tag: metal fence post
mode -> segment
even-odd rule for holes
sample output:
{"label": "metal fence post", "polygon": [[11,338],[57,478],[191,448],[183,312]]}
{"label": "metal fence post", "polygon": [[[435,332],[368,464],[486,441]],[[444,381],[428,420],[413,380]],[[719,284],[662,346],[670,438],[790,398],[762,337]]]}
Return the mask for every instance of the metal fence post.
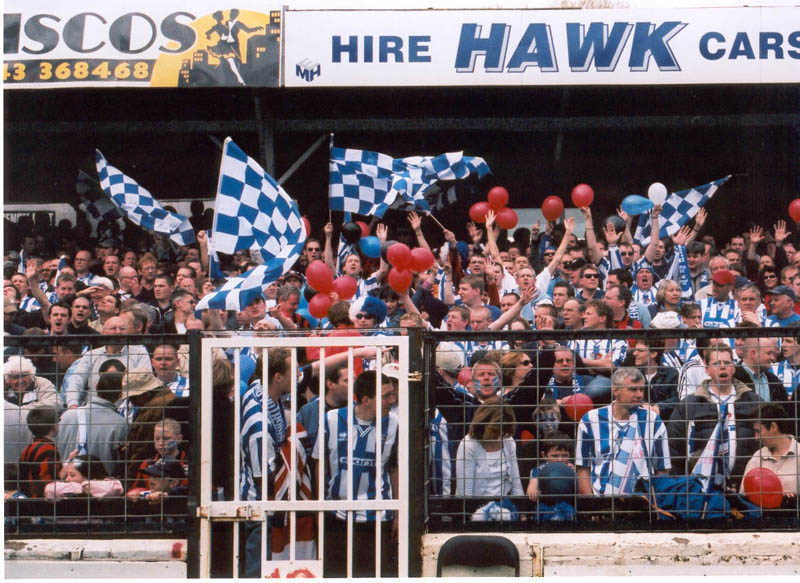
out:
{"label": "metal fence post", "polygon": [[202,454],[200,445],[202,432],[201,421],[202,402],[201,395],[203,390],[211,391],[213,387],[202,387],[201,363],[202,339],[201,331],[193,330],[188,333],[189,341],[189,385],[192,391],[191,428],[191,441],[192,445],[190,453],[191,470],[190,475],[190,487],[187,504],[187,520],[189,527],[187,545],[187,577],[195,579],[200,577],[200,526],[201,520],[198,516],[198,511],[202,485],[199,478],[202,459]]}
{"label": "metal fence post", "polygon": [[[426,457],[424,453],[428,433],[425,415],[426,403],[425,388],[423,379],[427,378],[422,359],[423,333],[422,328],[409,328],[409,414],[409,492],[409,569],[408,573],[410,577],[420,577],[422,573],[422,538],[425,522],[425,491],[424,474]],[[423,374],[414,375],[410,371],[419,371]]]}

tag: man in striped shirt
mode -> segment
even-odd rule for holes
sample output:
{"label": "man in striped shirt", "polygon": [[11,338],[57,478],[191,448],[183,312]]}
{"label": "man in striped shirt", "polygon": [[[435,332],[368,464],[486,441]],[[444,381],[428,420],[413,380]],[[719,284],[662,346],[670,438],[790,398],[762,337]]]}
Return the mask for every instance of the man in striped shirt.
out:
{"label": "man in striped shirt", "polygon": [[[265,354],[259,356],[253,376],[254,380],[243,394],[240,407],[241,413],[240,437],[241,441],[241,500],[263,500],[262,484],[265,470],[268,489],[277,468],[277,453],[286,438],[287,426],[280,398],[291,390],[291,352],[285,348],[270,348],[265,356],[268,376],[266,390],[267,395],[266,408],[267,431],[265,436],[263,424],[264,414],[264,388],[261,383]],[[261,522],[249,522],[245,524],[246,540],[245,577],[261,577],[261,545],[262,537]],[[268,548],[267,559],[271,555]],[[264,450],[266,440],[266,457]]]}
{"label": "man in striped shirt", "polygon": [[592,494],[602,496],[631,495],[638,479],[646,479],[655,474],[666,474],[671,467],[667,431],[660,417],[649,409],[643,407],[645,380],[641,372],[634,368],[619,368],[612,374],[614,400],[611,405],[590,411],[584,415],[579,424],[576,451],[576,470],[579,494]]}
{"label": "man in striped shirt", "polygon": [[[324,459],[326,474],[326,500],[348,500],[348,484],[352,485],[353,500],[376,500],[378,488],[382,499],[396,498],[398,485],[397,458],[398,418],[390,411],[397,400],[397,389],[388,377],[380,375],[380,400],[377,395],[377,371],[366,371],[358,376],[354,384],[356,405],[332,410],[326,414],[324,432],[319,432],[312,456],[316,460]],[[359,510],[353,511],[352,566],[353,576],[375,577],[375,522],[381,522],[381,577],[396,577],[395,546],[397,523],[391,511]],[[347,577],[347,511],[340,510],[325,517],[324,575],[326,577]],[[381,416],[380,432],[380,489],[378,485],[377,456],[377,419],[379,412]],[[349,439],[352,449],[348,448]]]}

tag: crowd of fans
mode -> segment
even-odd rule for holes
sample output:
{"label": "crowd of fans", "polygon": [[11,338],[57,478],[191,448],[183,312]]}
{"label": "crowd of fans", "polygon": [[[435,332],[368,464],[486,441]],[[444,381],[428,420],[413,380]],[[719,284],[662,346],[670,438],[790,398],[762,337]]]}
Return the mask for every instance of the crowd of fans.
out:
{"label": "crowd of fans", "polygon": [[[150,503],[186,493],[190,388],[186,340],[128,344],[109,338],[121,334],[182,334],[192,330],[295,331],[330,337],[393,334],[413,326],[436,330],[497,332],[489,337],[439,343],[430,382],[429,491],[442,497],[479,498],[472,520],[521,517],[524,509],[503,499],[523,495],[538,509],[556,463],[575,495],[616,496],[634,494],[642,481],[671,476],[723,477],[722,491],[741,491],[743,475],[754,467],[770,467],[780,476],[786,501],[790,502],[800,486],[796,388],[800,378],[800,334],[788,331],[783,338],[685,338],[680,329],[795,327],[800,320],[800,255],[783,220],[770,231],[756,225],[725,243],[706,233],[705,210],[674,235],[642,245],[631,237],[631,217],[622,212],[596,225],[588,207],[582,209],[586,237],[575,237],[575,218],[514,231],[513,240],[497,227],[491,210],[483,224],[468,223],[465,241],[446,228],[436,240],[416,212],[392,229],[393,240],[431,249],[438,258],[432,267],[416,275],[409,291],[395,291],[388,283],[388,262],[360,254],[357,246],[334,240],[334,224],[325,225],[322,239],[309,237],[298,264],[239,311],[195,310],[198,301],[224,283],[209,277],[206,229],[209,216],[193,204],[198,243],[176,247],[129,225],[100,224],[95,239],[70,236],[80,227],[21,219],[12,231],[18,237],[4,254],[4,334],[27,337],[20,347],[5,348],[5,402],[6,497],[122,496]],[[398,423],[394,414],[399,374],[391,351],[357,348],[351,370],[345,349],[329,348],[322,363],[318,349],[245,351],[240,354],[241,379],[234,379],[233,351],[214,356],[214,433],[233,434],[235,390],[240,389],[241,499],[258,501],[262,495],[262,447],[267,447],[269,495],[280,495],[281,470],[292,463],[280,449],[295,438],[310,480],[308,497],[323,489],[326,499],[346,499],[348,479],[353,481],[356,498],[396,497]],[[357,281],[356,295],[347,301],[334,296],[328,315],[319,322],[308,313],[305,268],[317,259]],[[386,540],[397,536],[391,511],[356,511],[357,564],[369,575],[375,521],[384,523]],[[220,442],[214,457],[214,484],[219,499],[233,499],[233,445]],[[326,575],[342,574],[343,514],[326,521]],[[511,340],[502,330],[590,330],[565,342]],[[610,339],[605,330],[675,329],[675,338]],[[241,275],[257,265],[247,250],[222,259],[226,278]],[[248,568],[256,570],[261,523],[247,527]],[[570,421],[566,412],[577,394],[589,397],[590,410]],[[709,442],[723,444],[714,451],[724,468],[711,471],[702,464]],[[381,417],[381,472],[375,471],[375,428]],[[316,463],[326,458],[326,484],[317,484]],[[319,376],[323,375],[325,420],[319,418]],[[373,231],[385,245],[391,229],[378,222]],[[359,456],[351,477],[341,455]],[[289,419],[287,402],[296,395],[298,419]],[[570,516],[570,507],[549,507],[551,517]],[[267,428],[262,427],[262,407],[267,407]],[[299,378],[290,375],[294,357]]]}

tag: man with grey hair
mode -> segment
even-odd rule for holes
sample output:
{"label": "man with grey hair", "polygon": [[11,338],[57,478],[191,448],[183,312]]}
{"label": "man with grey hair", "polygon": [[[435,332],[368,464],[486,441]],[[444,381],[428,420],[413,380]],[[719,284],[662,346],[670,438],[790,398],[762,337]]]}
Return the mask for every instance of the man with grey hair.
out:
{"label": "man with grey hair", "polygon": [[[146,348],[140,345],[129,345],[113,342],[110,337],[106,345],[86,352],[77,362],[72,374],[65,380],[62,388],[65,400],[68,408],[76,408],[85,402],[87,393],[92,395],[100,377],[99,369],[104,362],[111,359],[117,359],[121,361],[127,370],[140,367],[152,371],[150,356]],[[128,319],[118,316],[113,316],[106,321],[102,332],[104,336],[120,335],[129,333]]]}
{"label": "man with grey hair", "polygon": [[635,485],[640,478],[646,479],[657,474],[666,474],[671,467],[666,427],[659,416],[648,408],[643,406],[645,380],[640,370],[630,367],[616,369],[611,377],[613,400],[610,405],[589,411],[580,421],[577,434],[576,463],[578,494],[592,494],[601,496],[628,495],[633,493]]}

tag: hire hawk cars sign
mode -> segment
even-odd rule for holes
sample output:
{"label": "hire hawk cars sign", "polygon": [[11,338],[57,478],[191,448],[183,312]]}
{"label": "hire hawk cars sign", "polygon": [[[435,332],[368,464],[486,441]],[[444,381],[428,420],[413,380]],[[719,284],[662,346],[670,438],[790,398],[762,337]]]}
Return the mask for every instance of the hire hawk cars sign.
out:
{"label": "hire hawk cars sign", "polygon": [[281,15],[280,4],[250,1],[228,4],[210,3],[206,0],[197,2],[153,1],[127,3],[117,2],[57,2],[12,0],[4,4],[4,83],[6,88],[93,87],[130,86],[150,87],[279,86]]}
{"label": "hire hawk cars sign", "polygon": [[800,77],[800,7],[781,8],[723,8],[631,10],[407,10],[376,11],[285,11],[284,85],[288,87],[339,86],[431,86],[590,85],[796,83]]}

